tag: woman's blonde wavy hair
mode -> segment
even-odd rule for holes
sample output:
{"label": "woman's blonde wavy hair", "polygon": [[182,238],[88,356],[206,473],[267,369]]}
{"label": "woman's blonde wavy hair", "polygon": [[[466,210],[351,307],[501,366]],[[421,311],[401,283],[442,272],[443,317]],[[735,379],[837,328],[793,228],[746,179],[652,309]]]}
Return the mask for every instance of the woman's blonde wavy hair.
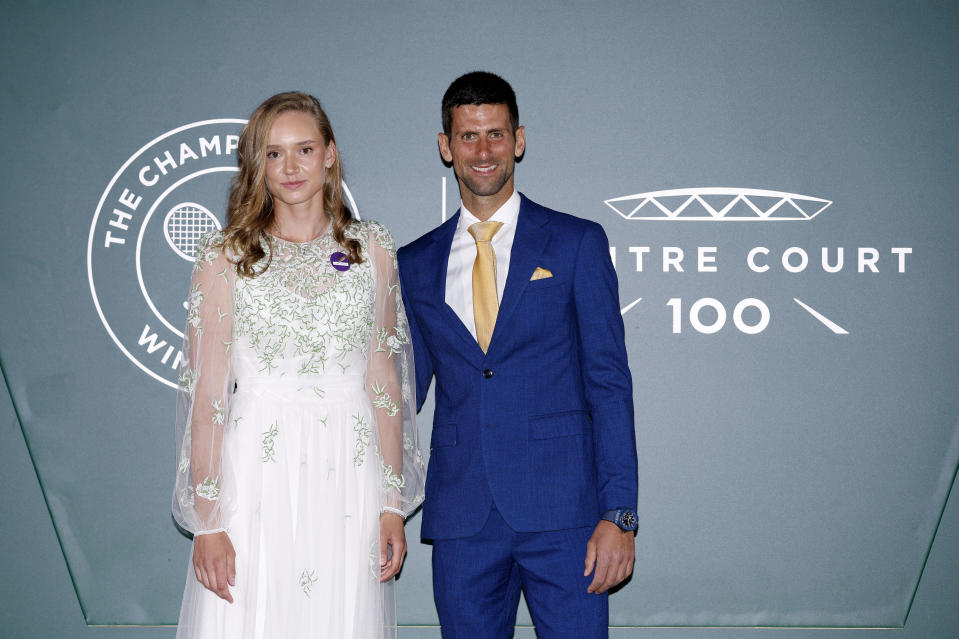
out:
{"label": "woman's blonde wavy hair", "polygon": [[[239,170],[233,179],[228,204],[227,226],[224,231],[224,246],[232,253],[238,274],[245,277],[255,277],[254,265],[268,257],[267,264],[259,272],[266,270],[273,255],[267,256],[263,246],[270,244],[267,233],[274,221],[273,199],[266,186],[265,173],[266,148],[270,131],[277,116],[286,111],[298,111],[310,114],[314,119],[326,145],[336,140],[328,117],[316,97],[300,92],[283,92],[270,97],[255,109],[239,138],[237,153]],[[346,250],[350,262],[356,264],[364,262],[358,240],[345,237],[345,231],[355,219],[343,199],[341,154],[337,152],[333,165],[327,170],[323,192],[324,206],[332,221],[333,238]]]}

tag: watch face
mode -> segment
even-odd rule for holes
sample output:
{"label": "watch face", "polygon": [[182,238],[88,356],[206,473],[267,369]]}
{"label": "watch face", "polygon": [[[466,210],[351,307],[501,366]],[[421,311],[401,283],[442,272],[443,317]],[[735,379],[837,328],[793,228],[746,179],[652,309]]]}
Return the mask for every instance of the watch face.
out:
{"label": "watch face", "polygon": [[636,515],[630,511],[625,511],[622,516],[622,522],[623,528],[631,530],[635,527],[637,522]]}

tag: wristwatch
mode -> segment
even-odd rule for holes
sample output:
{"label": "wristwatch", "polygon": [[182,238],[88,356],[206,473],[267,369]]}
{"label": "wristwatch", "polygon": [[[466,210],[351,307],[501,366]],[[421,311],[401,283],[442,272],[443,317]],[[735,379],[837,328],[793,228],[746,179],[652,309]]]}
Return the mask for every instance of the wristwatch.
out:
{"label": "wristwatch", "polygon": [[636,531],[638,527],[638,522],[636,514],[634,510],[627,508],[620,508],[606,511],[601,517],[602,520],[610,521],[619,527],[622,531],[632,532]]}

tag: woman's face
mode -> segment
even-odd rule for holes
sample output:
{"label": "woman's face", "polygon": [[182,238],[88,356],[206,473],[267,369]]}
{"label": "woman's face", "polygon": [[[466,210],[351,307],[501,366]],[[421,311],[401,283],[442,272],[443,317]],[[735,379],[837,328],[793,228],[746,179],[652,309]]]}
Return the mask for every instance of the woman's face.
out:
{"label": "woman's face", "polygon": [[331,167],[336,157],[335,143],[326,144],[313,118],[309,113],[300,111],[286,111],[277,116],[269,133],[266,151],[265,166],[266,184],[277,205],[301,208],[323,207],[323,188],[327,169]]}

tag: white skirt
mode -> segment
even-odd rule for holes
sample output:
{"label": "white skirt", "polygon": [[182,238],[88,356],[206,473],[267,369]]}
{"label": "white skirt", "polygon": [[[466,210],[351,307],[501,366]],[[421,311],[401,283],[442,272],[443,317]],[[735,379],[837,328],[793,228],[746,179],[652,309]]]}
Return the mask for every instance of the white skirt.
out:
{"label": "white skirt", "polygon": [[379,583],[379,515],[382,504],[382,470],[373,439],[373,410],[361,377],[340,376],[279,382],[268,378],[238,380],[224,435],[224,481],[236,482],[236,509],[230,519],[228,533],[236,552],[236,585],[230,589],[235,602],[230,604],[204,588],[196,579],[191,560],[179,620],[177,638],[215,639],[380,638],[395,637],[395,605],[391,582]]}

